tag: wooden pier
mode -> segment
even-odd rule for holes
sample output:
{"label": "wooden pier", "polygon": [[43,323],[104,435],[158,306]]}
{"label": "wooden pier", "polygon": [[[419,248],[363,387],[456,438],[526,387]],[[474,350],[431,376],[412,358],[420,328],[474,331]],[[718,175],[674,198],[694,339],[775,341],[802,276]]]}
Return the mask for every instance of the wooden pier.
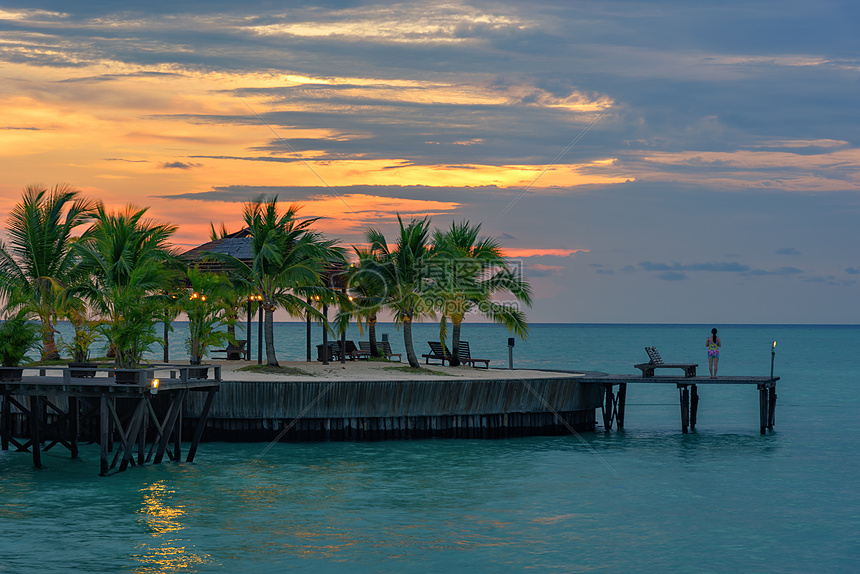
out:
{"label": "wooden pier", "polygon": [[41,467],[41,453],[59,444],[70,450],[72,458],[77,458],[79,441],[82,437],[100,445],[100,472],[102,476],[125,470],[130,466],[161,463],[165,455],[171,460],[181,460],[182,420],[183,404],[192,393],[206,394],[186,460],[193,461],[206,421],[209,408],[220,385],[220,366],[206,367],[215,377],[204,379],[189,378],[189,374],[200,375],[203,368],[172,365],[154,365],[142,370],[126,371],[136,382],[117,385],[115,375],[122,372],[112,368],[97,368],[91,377],[72,377],[79,369],[52,367],[37,367],[38,375],[24,375],[20,381],[0,381],[0,436],[3,451],[13,447],[20,452],[32,452],[34,466]]}
{"label": "wooden pier", "polygon": [[708,377],[652,376],[646,377],[633,375],[590,374],[579,381],[584,384],[600,385],[603,390],[602,412],[605,432],[611,430],[614,421],[618,429],[623,429],[627,388],[627,384],[655,384],[659,385],[674,384],[678,387],[681,412],[681,425],[683,434],[695,428],[699,401],[698,386],[727,385],[755,385],[759,395],[760,427],[761,434],[773,429],[775,419],[776,393],[776,383],[780,377],[754,376],[732,376],[713,378]]}

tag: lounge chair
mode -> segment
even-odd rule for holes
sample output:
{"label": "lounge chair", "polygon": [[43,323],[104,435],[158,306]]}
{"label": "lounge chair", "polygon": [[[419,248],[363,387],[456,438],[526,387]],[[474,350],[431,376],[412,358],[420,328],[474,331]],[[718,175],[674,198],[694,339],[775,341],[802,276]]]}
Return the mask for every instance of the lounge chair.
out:
{"label": "lounge chair", "polygon": [[[357,348],[353,341],[349,341],[345,341],[344,352],[345,358],[352,360],[360,358],[370,359],[370,351]],[[341,341],[334,342],[334,350],[337,356],[337,360],[340,360],[341,346]]]}
{"label": "lounge chair", "polygon": [[383,341],[381,342],[383,353],[387,359],[391,360],[391,357],[396,356],[398,357],[398,362],[401,362],[401,358],[402,354],[400,353],[393,353],[390,345],[389,341]]}
{"label": "lounge chair", "polygon": [[466,341],[460,341],[459,348],[458,358],[461,363],[468,364],[473,367],[476,367],[475,363],[481,362],[485,364],[485,368],[489,368],[490,359],[479,359],[471,357],[469,343]]}
{"label": "lounge chair", "polygon": [[432,342],[428,341],[428,344],[431,348],[431,353],[422,355],[422,357],[426,359],[425,364],[431,364],[428,362],[432,359],[441,361],[441,365],[445,365],[445,361],[450,361],[451,353],[445,345],[444,348],[441,342]]}
{"label": "lounge chair", "polygon": [[225,349],[212,350],[210,353],[225,353],[226,360],[239,360],[243,359],[244,355],[245,346],[247,342],[246,340],[241,340],[238,345],[231,343],[229,343]]}
{"label": "lounge chair", "polygon": [[644,347],[650,359],[648,363],[635,364],[634,367],[641,370],[643,377],[653,377],[655,368],[679,368],[683,370],[686,377],[695,377],[697,364],[679,363],[665,363],[656,348],[657,347]]}
{"label": "lounge chair", "polygon": [[[390,343],[387,341],[377,341],[377,349],[381,351],[383,356],[390,361],[392,356],[398,356],[398,362],[400,362],[402,355],[399,353],[393,353],[391,350]],[[361,349],[370,352],[371,347],[369,341],[359,341],[359,345]]]}

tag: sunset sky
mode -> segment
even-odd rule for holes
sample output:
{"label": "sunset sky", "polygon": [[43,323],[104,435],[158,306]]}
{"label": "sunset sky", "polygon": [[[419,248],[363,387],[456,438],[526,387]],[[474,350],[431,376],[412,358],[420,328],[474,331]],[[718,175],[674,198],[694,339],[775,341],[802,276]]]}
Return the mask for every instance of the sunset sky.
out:
{"label": "sunset sky", "polygon": [[5,0],[0,7],[0,218],[4,220],[26,184],[69,183],[108,204],[149,206],[152,217],[180,225],[175,244],[184,250],[207,241],[210,222],[239,230],[242,202],[261,193],[304,204],[301,215],[322,217],[318,228],[348,245],[361,242],[368,225],[393,235],[397,217],[430,215],[438,228],[466,218],[500,241],[532,282],[537,300],[528,315],[532,322],[777,323],[860,323],[860,3],[834,0],[655,1],[407,2],[164,2]]}

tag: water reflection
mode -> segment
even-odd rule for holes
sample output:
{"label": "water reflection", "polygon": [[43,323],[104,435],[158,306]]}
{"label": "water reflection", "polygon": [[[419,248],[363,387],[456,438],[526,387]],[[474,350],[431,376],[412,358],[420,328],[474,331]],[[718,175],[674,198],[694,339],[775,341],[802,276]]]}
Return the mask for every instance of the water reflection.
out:
{"label": "water reflection", "polygon": [[184,519],[187,511],[183,505],[171,503],[176,491],[163,480],[158,480],[139,489],[143,497],[137,513],[141,515],[140,522],[148,529],[153,540],[149,543],[145,540],[138,545],[142,552],[131,557],[142,565],[133,570],[140,573],[194,571],[196,567],[211,562],[209,555],[194,553],[192,549],[186,546],[186,541],[175,535],[185,528]]}

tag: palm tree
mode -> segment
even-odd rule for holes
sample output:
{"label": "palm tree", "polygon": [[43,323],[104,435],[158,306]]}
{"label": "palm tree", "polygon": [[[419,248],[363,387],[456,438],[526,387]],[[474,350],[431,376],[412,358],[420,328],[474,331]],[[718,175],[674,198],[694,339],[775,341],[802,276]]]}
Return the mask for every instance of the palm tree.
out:
{"label": "palm tree", "polygon": [[493,301],[493,293],[509,292],[520,302],[531,305],[531,287],[520,274],[515,272],[502,254],[501,245],[493,238],[479,237],[481,225],[471,225],[467,220],[459,224],[454,222],[448,231],[434,230],[435,284],[442,312],[441,337],[445,341],[446,323],[449,318],[453,326],[451,367],[459,365],[459,348],[462,323],[467,313],[475,309],[495,322],[504,325],[521,338],[528,338],[528,326],[525,315],[520,309]]}
{"label": "palm tree", "polygon": [[328,300],[331,292],[322,287],[322,277],[329,263],[344,261],[343,249],[335,245],[336,241],[328,239],[310,228],[319,218],[300,220],[295,218],[301,206],[292,203],[283,214],[279,211],[277,196],[269,198],[260,197],[245,204],[243,212],[244,221],[250,232],[252,259],[250,265],[230,255],[213,253],[209,255],[228,264],[233,272],[250,286],[252,292],[261,296],[265,319],[264,332],[267,362],[271,366],[278,366],[274,345],[273,322],[274,311],[279,307],[283,308],[291,315],[298,315],[307,312],[322,320],[322,315],[302,298],[321,294]]}
{"label": "palm tree", "polygon": [[385,306],[387,289],[384,278],[374,271],[374,265],[378,266],[381,262],[380,256],[367,249],[353,247],[359,264],[350,267],[344,275],[349,292],[349,297],[342,303],[340,311],[335,320],[339,332],[343,331],[346,327],[350,317],[354,317],[360,329],[367,327],[371,356],[376,358],[383,355],[376,342],[376,325],[378,313]]}
{"label": "palm tree", "polygon": [[25,188],[22,199],[12,210],[7,221],[8,245],[0,242],[0,293],[7,296],[14,290],[25,296],[25,304],[41,320],[42,360],[58,359],[54,326],[57,316],[62,314],[65,289],[74,281],[77,270],[77,258],[71,249],[75,239],[72,235],[73,230],[90,219],[95,203],[78,196],[80,192],[65,184],[58,184],[49,190],[41,185],[32,185]]}
{"label": "palm tree", "polygon": [[103,330],[115,353],[118,366],[122,368],[137,367],[144,352],[156,341],[154,326],[163,314],[161,298],[178,284],[178,266],[167,241],[177,228],[173,225],[157,223],[144,219],[147,209],[138,209],[131,205],[114,213],[108,213],[103,205],[99,204],[96,210],[95,222],[82,236],[76,247],[81,259],[81,267],[87,274],[90,281],[76,288],[75,292],[86,296],[97,311],[108,319]]}
{"label": "palm tree", "polygon": [[210,346],[229,343],[229,334],[218,329],[227,324],[231,294],[235,293],[229,281],[224,275],[202,271],[197,265],[187,270],[185,276],[190,289],[188,297],[182,299],[181,307],[188,317],[189,333],[186,343],[191,365],[199,365],[208,352]]}
{"label": "palm tree", "polygon": [[375,229],[368,229],[366,236],[370,246],[370,250],[379,260],[366,262],[366,268],[377,276],[384,286],[385,306],[393,312],[396,323],[403,326],[405,348],[410,367],[421,368],[414,350],[412,335],[412,322],[425,315],[433,316],[433,299],[432,284],[430,280],[431,254],[428,242],[430,221],[429,217],[414,219],[405,227],[398,213],[399,233],[394,249],[390,248],[383,234]]}

